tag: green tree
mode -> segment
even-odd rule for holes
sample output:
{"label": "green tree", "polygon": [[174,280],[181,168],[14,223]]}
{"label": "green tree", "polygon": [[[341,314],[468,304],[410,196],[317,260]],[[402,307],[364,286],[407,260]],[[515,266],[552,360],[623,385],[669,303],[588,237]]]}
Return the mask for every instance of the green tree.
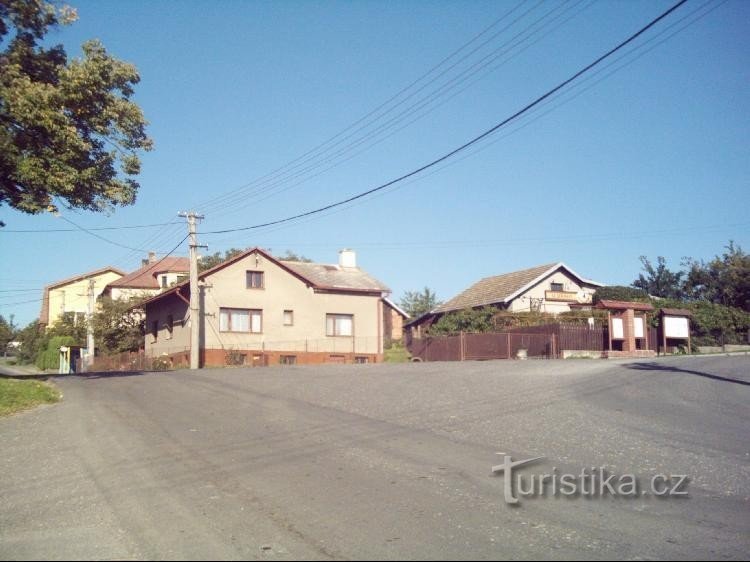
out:
{"label": "green tree", "polygon": [[441,304],[436,295],[430,288],[426,287],[421,291],[406,291],[400,300],[400,307],[409,314],[412,318],[416,318],[426,313],[431,311]]}
{"label": "green tree", "polygon": [[0,203],[30,214],[56,210],[56,199],[71,208],[100,211],[134,203],[139,185],[134,178],[140,171],[139,151],[152,149],[152,141],[145,132],[146,122],[139,106],[130,99],[140,79],[136,67],[111,57],[97,40],[87,41],[82,46],[82,57],[69,61],[62,45],[48,47],[45,40],[48,30],[73,22],[78,17],[73,9],[43,0],[1,0],[0,6]]}
{"label": "green tree", "polygon": [[212,268],[244,252],[245,250],[235,248],[231,248],[223,253],[219,252],[210,255],[202,256],[198,262],[198,266],[199,272],[202,272]]}
{"label": "green tree", "polygon": [[291,250],[287,249],[285,254],[281,256],[277,256],[279,260],[301,262],[306,263],[310,263],[313,261],[302,255],[296,253]]}
{"label": "green tree", "polygon": [[462,332],[477,333],[490,332],[494,330],[494,324],[493,319],[497,310],[489,305],[478,309],[466,309],[445,314],[434,324],[430,327],[428,331],[430,335],[447,335]]}
{"label": "green tree", "polygon": [[136,351],[144,345],[144,324],[143,315],[136,307],[144,299],[137,297],[127,300],[123,299],[117,300],[106,297],[99,300],[97,310],[92,319],[95,340],[97,348],[104,354],[111,354],[129,351]]}
{"label": "green tree", "polygon": [[689,298],[696,300],[702,300],[737,308],[750,312],[750,255],[744,252],[741,247],[730,241],[722,255],[716,257],[708,263],[687,259],[684,264],[688,269],[684,286],[684,291]]}
{"label": "green tree", "polygon": [[10,315],[10,320],[6,320],[4,316],[0,314],[0,353],[4,353],[6,351],[8,343],[15,340],[17,329],[14,323],[14,316]]}
{"label": "green tree", "polygon": [[34,362],[40,350],[44,349],[47,344],[47,339],[43,328],[39,323],[36,319],[16,334],[16,339],[22,343],[18,351],[18,359],[19,363],[26,364]]}
{"label": "green tree", "polygon": [[660,255],[657,259],[657,264],[655,268],[646,256],[640,256],[640,260],[643,266],[644,273],[639,274],[638,279],[633,282],[632,286],[646,291],[649,295],[664,298],[682,298],[682,279],[684,275],[683,271],[673,272],[667,268],[665,258]]}

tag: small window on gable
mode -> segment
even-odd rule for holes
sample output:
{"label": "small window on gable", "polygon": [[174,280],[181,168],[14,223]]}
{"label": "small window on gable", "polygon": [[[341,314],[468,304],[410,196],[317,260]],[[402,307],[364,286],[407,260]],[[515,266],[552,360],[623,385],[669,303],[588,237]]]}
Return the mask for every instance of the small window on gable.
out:
{"label": "small window on gable", "polygon": [[283,318],[283,322],[284,326],[293,326],[294,324],[294,311],[292,310],[284,310]]}
{"label": "small window on gable", "polygon": [[551,291],[556,291],[560,292],[564,291],[564,287],[563,283],[558,283],[552,282],[551,285]]}
{"label": "small window on gable", "polygon": [[251,289],[264,289],[264,272],[260,271],[246,271],[246,288]]}

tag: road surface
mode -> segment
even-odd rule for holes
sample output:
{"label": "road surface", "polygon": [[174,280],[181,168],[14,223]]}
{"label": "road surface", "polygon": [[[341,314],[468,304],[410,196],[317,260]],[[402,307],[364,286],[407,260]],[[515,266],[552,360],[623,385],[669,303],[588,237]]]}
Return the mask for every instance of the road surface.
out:
{"label": "road surface", "polygon": [[[310,366],[57,378],[65,399],[59,404],[0,419],[0,559],[414,559],[663,559],[741,559],[750,551],[750,356],[617,361],[579,360]],[[491,472],[503,459],[499,451],[517,460],[544,458],[522,470],[523,474],[580,473],[583,468],[604,467],[615,475],[631,474],[647,485],[655,474],[688,475],[688,497],[561,497],[523,497],[515,507],[505,502],[504,476]]]}

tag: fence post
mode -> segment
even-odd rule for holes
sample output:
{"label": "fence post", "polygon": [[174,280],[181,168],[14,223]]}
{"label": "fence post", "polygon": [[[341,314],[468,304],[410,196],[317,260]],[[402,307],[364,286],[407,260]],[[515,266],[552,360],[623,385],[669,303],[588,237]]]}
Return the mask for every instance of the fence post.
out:
{"label": "fence post", "polygon": [[556,346],[556,335],[554,332],[551,334],[552,338],[552,358],[554,359],[558,358],[558,356]]}
{"label": "fence post", "polygon": [[507,334],[507,359],[511,359],[511,334],[509,331]]}
{"label": "fence post", "polygon": [[465,336],[463,331],[461,331],[460,334],[459,344],[460,350],[460,360],[463,361],[465,360],[465,351],[464,347],[465,343]]}

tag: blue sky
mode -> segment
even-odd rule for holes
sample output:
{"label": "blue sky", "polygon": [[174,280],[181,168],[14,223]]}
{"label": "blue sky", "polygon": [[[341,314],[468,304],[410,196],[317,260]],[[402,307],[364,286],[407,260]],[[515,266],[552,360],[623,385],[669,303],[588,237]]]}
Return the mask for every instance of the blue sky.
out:
{"label": "blue sky", "polygon": [[[111,54],[136,64],[142,77],[135,96],[149,122],[156,149],[144,156],[137,204],[105,215],[65,210],[62,215],[86,228],[173,222],[181,210],[192,209],[207,216],[198,229],[209,253],[258,245],[280,254],[289,249],[320,262],[335,262],[339,248],[355,248],[359,265],[391,287],[396,301],[407,291],[431,287],[444,301],[482,277],[561,260],[584,276],[608,284],[630,284],[640,271],[639,255],[664,256],[675,269],[683,256],[710,259],[731,239],[750,250],[750,95],[750,2],[692,0],[635,45],[655,37],[653,42],[533,115],[503,129],[470,152],[383,193],[329,213],[278,227],[218,235],[202,233],[271,221],[334,202],[398,177],[456,148],[526,105],[620,42],[675,2],[541,1],[421,2],[70,1],[78,9],[79,21],[52,34],[75,57],[83,40],[99,37]],[[71,228],[56,216],[26,216],[3,206],[0,217],[7,225],[0,235],[0,313],[24,326],[37,316],[44,284],[109,265],[133,271],[146,251],[168,252],[186,235],[186,225],[97,232],[127,249],[80,232],[15,233],[10,230]],[[266,176],[338,134],[410,85],[487,28],[487,32],[372,116],[364,130],[349,129],[343,141],[284,175]],[[188,254],[184,243],[175,255]]]}

